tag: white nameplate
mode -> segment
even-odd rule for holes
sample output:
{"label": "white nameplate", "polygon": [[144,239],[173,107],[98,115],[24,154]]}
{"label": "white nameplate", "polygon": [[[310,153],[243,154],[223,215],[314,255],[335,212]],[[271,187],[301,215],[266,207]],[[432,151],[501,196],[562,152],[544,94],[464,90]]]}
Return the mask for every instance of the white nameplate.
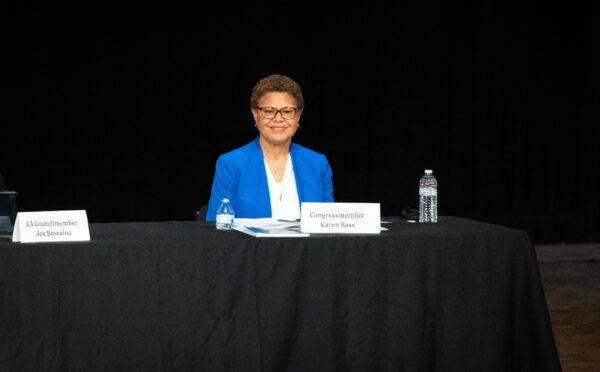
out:
{"label": "white nameplate", "polygon": [[380,219],[380,203],[321,203],[303,202],[301,206],[301,232],[306,233],[340,233],[363,234],[379,234],[381,230]]}
{"label": "white nameplate", "polygon": [[68,210],[66,211],[28,212],[19,212],[16,218],[12,241],[25,243],[34,242],[90,241],[90,238],[87,215],[85,210]]}

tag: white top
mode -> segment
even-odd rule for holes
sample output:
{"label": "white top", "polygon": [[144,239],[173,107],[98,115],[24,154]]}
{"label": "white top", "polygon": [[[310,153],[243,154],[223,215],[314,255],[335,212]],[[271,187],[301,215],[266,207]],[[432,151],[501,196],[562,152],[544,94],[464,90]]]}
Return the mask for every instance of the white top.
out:
{"label": "white top", "polygon": [[301,215],[300,210],[299,198],[298,196],[292,162],[290,153],[288,156],[282,180],[281,182],[276,182],[269,169],[266,159],[264,160],[265,164],[265,169],[267,176],[272,214],[272,218],[279,219],[299,219]]}

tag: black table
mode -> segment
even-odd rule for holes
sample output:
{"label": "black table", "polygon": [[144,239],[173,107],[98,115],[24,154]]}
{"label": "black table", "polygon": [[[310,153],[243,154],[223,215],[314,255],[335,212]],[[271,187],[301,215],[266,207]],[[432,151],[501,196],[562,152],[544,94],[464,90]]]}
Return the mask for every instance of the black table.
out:
{"label": "black table", "polygon": [[388,226],[391,230],[375,236],[316,236],[292,239],[255,238],[233,231],[217,231],[213,225],[186,222],[91,224],[92,242],[17,244],[0,240],[0,371],[92,371],[96,370],[149,371],[483,371],[552,371],[560,368],[535,255],[526,232],[454,217],[442,217],[439,224],[412,224],[397,220]]}

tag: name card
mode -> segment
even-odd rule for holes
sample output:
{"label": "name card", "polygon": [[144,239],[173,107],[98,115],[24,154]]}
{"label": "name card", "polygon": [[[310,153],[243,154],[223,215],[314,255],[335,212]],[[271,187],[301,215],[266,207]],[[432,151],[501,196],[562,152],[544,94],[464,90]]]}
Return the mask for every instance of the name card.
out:
{"label": "name card", "polygon": [[66,211],[28,212],[19,212],[16,218],[12,241],[25,243],[34,242],[52,242],[75,241],[90,241],[90,236],[87,215],[85,210],[68,210]]}
{"label": "name card", "polygon": [[303,202],[301,208],[301,232],[306,233],[340,233],[363,234],[379,234],[381,230],[380,219],[380,203],[321,203]]}

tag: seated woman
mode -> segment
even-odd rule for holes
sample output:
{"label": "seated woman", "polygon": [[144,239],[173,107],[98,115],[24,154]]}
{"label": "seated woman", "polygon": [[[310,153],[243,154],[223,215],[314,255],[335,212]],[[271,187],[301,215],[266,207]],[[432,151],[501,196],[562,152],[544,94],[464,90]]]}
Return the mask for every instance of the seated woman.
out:
{"label": "seated woman", "polygon": [[219,207],[223,198],[228,198],[234,209],[236,218],[261,218],[270,217],[284,219],[295,219],[300,217],[300,202],[333,202],[332,172],[325,156],[292,142],[292,138],[297,131],[304,106],[304,101],[300,86],[291,78],[281,75],[272,75],[260,80],[253,88],[250,101],[252,114],[259,134],[255,140],[246,145],[220,156],[217,161],[215,174],[206,216],[206,221],[214,221]]}

